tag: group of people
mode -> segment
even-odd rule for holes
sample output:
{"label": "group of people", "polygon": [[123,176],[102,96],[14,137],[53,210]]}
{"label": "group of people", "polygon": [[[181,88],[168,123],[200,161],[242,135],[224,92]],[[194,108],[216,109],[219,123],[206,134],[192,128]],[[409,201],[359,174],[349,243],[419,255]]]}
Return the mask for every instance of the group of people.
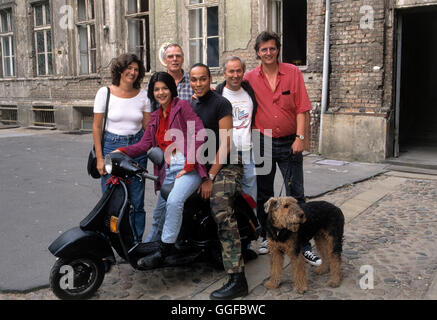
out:
{"label": "group of people", "polygon": [[[215,88],[211,87],[212,78],[209,67],[201,63],[193,64],[187,73],[183,71],[184,55],[182,48],[177,44],[169,44],[164,51],[164,60],[168,72],[156,72],[150,79],[147,90],[140,88],[145,74],[143,63],[133,54],[121,54],[112,64],[112,85],[97,92],[94,109],[93,135],[97,158],[97,168],[102,176],[102,191],[106,189],[108,176],[104,167],[104,156],[111,152],[122,152],[133,158],[143,166],[147,166],[145,154],[152,147],[160,147],[165,155],[166,165],[154,168],[154,174],[159,176],[159,181],[154,185],[157,192],[163,184],[174,183],[174,187],[166,200],[159,195],[153,214],[153,223],[144,242],[157,241],[160,247],[157,251],[139,260],[137,264],[149,267],[157,266],[173,251],[181,227],[184,203],[192,193],[197,192],[205,199],[210,199],[211,212],[217,226],[225,271],[230,275],[229,280],[223,287],[211,293],[210,299],[234,299],[248,294],[248,286],[244,271],[244,263],[241,244],[237,222],[233,209],[234,193],[240,191],[250,196],[262,228],[262,242],[258,249],[259,254],[268,254],[268,243],[266,239],[264,203],[274,195],[274,181],[277,164],[282,172],[286,194],[304,203],[303,166],[302,152],[309,137],[304,136],[308,128],[311,105],[299,67],[279,61],[281,44],[277,33],[263,32],[256,38],[255,51],[262,64],[247,73],[244,61],[236,56],[226,57],[223,66],[224,81]],[[142,242],[145,225],[144,196],[144,183],[134,179],[128,186],[132,205],[131,222],[136,232],[136,241]],[[200,161],[196,158],[197,152],[209,139],[215,139],[214,154],[206,155],[207,161]],[[256,174],[262,163],[256,163],[253,148],[256,147],[264,161],[270,162],[271,168],[267,174]],[[301,251],[309,263],[316,265],[322,264],[320,258],[312,252],[309,242]],[[168,139],[168,131],[175,129],[183,133],[183,139]],[[102,127],[108,90],[110,90],[106,129]],[[237,151],[238,163],[228,161],[231,147]],[[195,138],[203,129],[208,129],[208,135],[204,141]],[[253,141],[252,130],[260,131],[260,140]],[[105,129],[102,151],[100,136]],[[188,129],[189,122],[195,130]]]}

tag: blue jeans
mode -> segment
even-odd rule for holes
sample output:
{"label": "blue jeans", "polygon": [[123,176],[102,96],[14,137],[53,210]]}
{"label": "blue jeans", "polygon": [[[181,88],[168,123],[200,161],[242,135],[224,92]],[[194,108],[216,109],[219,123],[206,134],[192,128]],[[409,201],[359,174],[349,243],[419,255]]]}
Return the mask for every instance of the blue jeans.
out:
{"label": "blue jeans", "polygon": [[248,194],[252,197],[255,202],[257,201],[257,180],[256,171],[253,154],[252,149],[247,151],[238,151],[242,158],[243,168],[243,176],[241,180],[242,193]]}
{"label": "blue jeans", "polygon": [[[257,208],[258,218],[262,227],[262,236],[265,240],[266,234],[265,226],[266,224],[266,214],[264,210],[264,203],[268,201],[269,198],[274,196],[274,180],[276,172],[276,165],[278,165],[282,175],[285,186],[286,196],[292,196],[298,200],[298,202],[305,202],[304,193],[303,166],[303,154],[293,154],[291,148],[296,136],[292,136],[280,138],[270,138],[261,134],[260,145],[260,153],[262,157],[265,157],[265,161],[272,161],[272,168],[269,174],[265,175],[257,175],[257,182],[258,191],[257,200]],[[272,150],[264,150],[264,138],[271,140]]]}
{"label": "blue jeans", "polygon": [[196,170],[185,174],[176,179],[176,175],[184,168],[185,162],[185,158],[183,154],[179,152],[171,157],[170,163],[170,167],[166,168],[166,175],[163,184],[170,184],[174,182],[174,186],[166,202],[159,194],[157,203],[153,213],[153,218],[152,227],[144,242],[149,242],[156,241],[160,239],[165,243],[175,243],[178,237],[181,226],[182,225],[184,204],[190,195],[197,190],[201,182],[201,178]]}
{"label": "blue jeans", "polygon": [[[135,226],[136,236],[135,242],[141,242],[144,233],[145,225],[144,195],[145,191],[145,184],[135,177],[130,184],[127,185],[130,201],[133,207],[130,211],[130,217],[131,227]],[[143,134],[143,130],[140,130],[137,134],[133,135],[123,136],[118,135],[105,131],[103,155],[105,155],[121,147],[135,144],[140,141]],[[142,167],[147,168],[147,157],[143,155],[133,159],[137,161]],[[110,178],[110,174],[101,177],[101,182],[102,194],[107,190],[106,181]]]}

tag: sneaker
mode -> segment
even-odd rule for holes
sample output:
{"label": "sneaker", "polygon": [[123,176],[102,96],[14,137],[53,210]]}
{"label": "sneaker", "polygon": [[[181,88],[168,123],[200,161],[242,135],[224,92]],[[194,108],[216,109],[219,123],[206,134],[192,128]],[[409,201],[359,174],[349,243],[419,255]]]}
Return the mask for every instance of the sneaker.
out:
{"label": "sneaker", "polygon": [[267,239],[262,241],[258,248],[258,253],[261,255],[270,253],[269,252],[268,245],[268,241]]}
{"label": "sneaker", "polygon": [[306,251],[304,251],[303,255],[306,261],[312,265],[316,266],[320,266],[322,262],[321,258],[312,252],[313,251],[308,250]]}

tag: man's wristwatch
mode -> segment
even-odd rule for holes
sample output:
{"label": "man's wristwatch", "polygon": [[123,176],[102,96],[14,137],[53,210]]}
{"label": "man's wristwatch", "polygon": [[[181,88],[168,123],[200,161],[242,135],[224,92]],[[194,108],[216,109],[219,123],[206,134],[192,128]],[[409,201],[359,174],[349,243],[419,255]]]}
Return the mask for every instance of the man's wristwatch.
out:
{"label": "man's wristwatch", "polygon": [[212,181],[216,180],[215,179],[215,175],[214,175],[210,173],[209,174],[209,179]]}
{"label": "man's wristwatch", "polygon": [[295,136],[301,140],[304,140],[305,137],[302,135],[295,134],[297,135]]}

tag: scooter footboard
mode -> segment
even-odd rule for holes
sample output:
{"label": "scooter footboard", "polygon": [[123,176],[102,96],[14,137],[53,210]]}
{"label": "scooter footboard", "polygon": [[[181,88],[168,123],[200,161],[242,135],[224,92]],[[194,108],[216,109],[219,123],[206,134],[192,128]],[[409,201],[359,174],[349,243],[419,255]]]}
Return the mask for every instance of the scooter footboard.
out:
{"label": "scooter footboard", "polygon": [[79,226],[66,231],[55,240],[48,248],[53,255],[57,257],[62,258],[90,256],[100,258],[114,256],[111,246],[105,238],[96,232],[88,231],[83,231]]}

